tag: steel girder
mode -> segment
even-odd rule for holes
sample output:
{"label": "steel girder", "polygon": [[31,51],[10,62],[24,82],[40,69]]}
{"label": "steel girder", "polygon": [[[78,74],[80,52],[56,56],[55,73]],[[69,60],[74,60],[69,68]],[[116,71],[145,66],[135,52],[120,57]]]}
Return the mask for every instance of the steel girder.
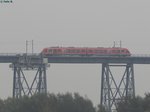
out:
{"label": "steel girder", "polygon": [[[103,106],[107,112],[112,112],[117,110],[117,103],[122,100],[128,100],[129,97],[133,97],[135,96],[135,92],[134,77],[134,71],[133,64],[128,64],[128,63],[124,65],[111,65],[107,63],[103,63],[102,65],[102,69],[101,84],[101,101],[100,99],[101,106]],[[112,67],[124,67],[125,69],[124,73],[119,75],[121,75],[121,79],[118,84],[117,79],[118,81],[117,77],[115,80],[115,74],[112,73],[111,68]]]}
{"label": "steel girder", "polygon": [[23,71],[23,67],[22,69],[20,65],[19,67],[17,63],[17,67],[14,63],[13,70],[14,70],[13,77],[13,97],[16,98],[20,98],[20,97],[25,95],[30,96],[37,93],[45,93],[45,94],[47,93],[47,89],[46,74],[46,68],[45,64],[43,64],[39,65],[39,68],[38,66],[37,71],[33,80],[30,86],[28,80],[26,77],[26,76]]}

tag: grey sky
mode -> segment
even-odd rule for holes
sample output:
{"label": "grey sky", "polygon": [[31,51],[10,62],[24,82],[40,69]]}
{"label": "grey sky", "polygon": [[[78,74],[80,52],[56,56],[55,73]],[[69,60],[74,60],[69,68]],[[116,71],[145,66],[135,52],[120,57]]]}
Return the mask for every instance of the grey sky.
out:
{"label": "grey sky", "polygon": [[[40,52],[44,47],[53,46],[97,46],[111,47],[114,41],[118,41],[122,40],[123,44],[123,47],[127,47],[133,54],[150,54],[150,15],[150,0],[43,0],[13,0],[14,4],[0,4],[0,52],[25,52],[25,40],[34,40],[35,44],[35,52]],[[99,103],[101,65],[85,65],[51,64],[51,68],[47,70],[48,80],[48,91],[56,93],[59,92],[78,92],[82,95],[87,95],[95,104]],[[149,83],[150,65],[135,65],[136,93],[142,95],[150,90]],[[4,97],[11,96],[12,90],[12,73],[11,69],[8,69],[8,64],[0,64],[0,92],[0,97]],[[8,90],[4,89],[8,87]]]}

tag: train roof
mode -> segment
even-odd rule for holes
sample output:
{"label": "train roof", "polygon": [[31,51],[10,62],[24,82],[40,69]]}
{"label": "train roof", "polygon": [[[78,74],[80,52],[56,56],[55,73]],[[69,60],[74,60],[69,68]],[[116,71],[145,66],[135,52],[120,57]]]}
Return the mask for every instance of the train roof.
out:
{"label": "train roof", "polygon": [[46,47],[49,48],[89,48],[94,49],[92,48],[97,48],[110,49],[126,49],[128,48],[116,47],[71,47],[73,46],[67,47],[61,47],[57,46],[54,46],[50,47]]}

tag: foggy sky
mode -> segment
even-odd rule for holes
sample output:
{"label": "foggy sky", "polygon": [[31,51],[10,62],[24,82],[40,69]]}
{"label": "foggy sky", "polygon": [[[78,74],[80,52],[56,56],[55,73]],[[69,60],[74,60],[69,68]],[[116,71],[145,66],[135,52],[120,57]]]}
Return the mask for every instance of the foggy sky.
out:
{"label": "foggy sky", "polygon": [[[13,0],[13,4],[0,4],[0,53],[12,53],[25,52],[25,40],[34,40],[34,49],[37,54],[45,47],[54,46],[63,46],[100,47],[109,47],[113,46],[113,41],[122,41],[124,47],[128,48],[133,54],[150,54],[150,1],[148,0],[43,0]],[[100,86],[101,64],[77,64],[73,65],[65,64],[51,64],[51,67],[47,70],[48,90],[50,92],[57,93],[74,92],[78,92],[82,95],[86,95],[96,104],[98,104],[100,99]],[[150,73],[150,65],[135,65],[135,73],[136,95],[144,95],[144,93],[150,91],[149,83]],[[12,79],[13,73],[8,64],[0,64],[0,97],[5,98],[12,95]]]}

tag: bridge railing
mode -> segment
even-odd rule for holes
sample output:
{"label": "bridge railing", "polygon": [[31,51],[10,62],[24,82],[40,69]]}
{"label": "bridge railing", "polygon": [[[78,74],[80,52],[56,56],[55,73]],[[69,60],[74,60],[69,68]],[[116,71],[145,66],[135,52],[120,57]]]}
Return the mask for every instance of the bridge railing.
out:
{"label": "bridge railing", "polygon": [[0,53],[0,56],[26,56],[24,55],[29,56],[39,56],[41,54],[39,53]]}
{"label": "bridge railing", "polygon": [[131,57],[150,57],[150,54],[131,54]]}
{"label": "bridge railing", "polygon": [[[39,53],[0,53],[0,56],[39,56],[41,54]],[[150,54],[131,54],[131,57],[150,57]],[[96,55],[92,56],[92,57],[96,56],[97,58],[97,55]],[[109,55],[107,56],[103,56],[105,57],[109,57]],[[63,55],[66,56],[68,55]],[[69,54],[69,56],[70,56],[70,55]],[[75,56],[76,56],[76,55],[75,54]],[[112,56],[111,55],[111,57],[112,57]]]}

